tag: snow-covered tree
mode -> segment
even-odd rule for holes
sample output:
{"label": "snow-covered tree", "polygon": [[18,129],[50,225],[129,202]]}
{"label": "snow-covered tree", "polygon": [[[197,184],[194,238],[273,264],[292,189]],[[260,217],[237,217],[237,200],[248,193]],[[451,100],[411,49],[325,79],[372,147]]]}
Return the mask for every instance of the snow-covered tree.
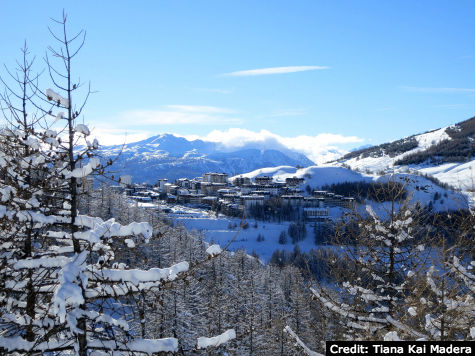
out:
{"label": "snow-covered tree", "polygon": [[0,305],[1,310],[0,323],[4,335],[20,335],[28,341],[34,341],[41,329],[51,298],[43,292],[49,285],[50,271],[44,270],[40,271],[34,268],[20,269],[16,268],[18,261],[45,254],[48,243],[45,233],[56,220],[52,213],[46,206],[49,202],[51,189],[52,178],[49,167],[52,153],[51,148],[54,144],[51,130],[38,131],[38,126],[44,123],[45,114],[36,108],[35,100],[37,95],[36,85],[38,76],[33,74],[34,60],[30,60],[26,43],[22,50],[22,60],[14,71],[7,70],[8,78],[2,78],[5,90],[0,96],[3,116],[5,125],[0,132],[0,253],[1,262],[0,269],[1,292]]}
{"label": "snow-covered tree", "polygon": [[347,244],[344,251],[346,259],[350,261],[353,268],[342,271],[343,282],[339,286],[343,293],[339,293],[338,300],[332,297],[321,288],[312,288],[313,296],[321,302],[323,306],[331,310],[340,317],[348,338],[371,338],[380,337],[393,328],[393,323],[398,317],[407,294],[410,293],[410,287],[405,277],[409,271],[415,272],[423,265],[421,255],[424,250],[424,246],[417,238],[417,218],[412,210],[403,206],[398,209],[393,207],[386,219],[377,217],[371,206],[367,206],[368,218],[357,217],[351,229],[345,229],[341,231],[342,236]]}
{"label": "snow-covered tree", "polygon": [[[84,43],[84,31],[70,37],[67,30],[65,13],[58,23],[61,32],[50,31],[59,44],[59,49],[50,48],[46,60],[53,88],[40,92],[38,83],[29,76],[30,65],[25,61],[16,80],[23,92],[18,95],[11,90],[3,96],[2,108],[9,123],[0,136],[0,223],[2,227],[0,238],[1,275],[0,314],[0,351],[9,354],[73,354],[84,356],[92,354],[147,354],[178,351],[178,339],[171,337],[146,339],[132,327],[138,322],[134,317],[134,310],[145,292],[156,290],[187,273],[190,265],[185,261],[174,263],[171,267],[142,269],[131,268],[120,259],[119,250],[133,249],[141,241],[147,243],[153,235],[153,228],[146,222],[133,222],[127,225],[121,225],[113,219],[106,220],[78,213],[81,184],[94,173],[102,173],[104,169],[95,153],[98,146],[97,140],[89,140],[90,132],[87,126],[77,121],[83,110],[85,101],[75,103],[82,84],[73,80],[72,63]],[[233,336],[229,333],[215,340],[203,340],[203,347],[221,344]],[[38,127],[39,119],[47,116],[55,122]],[[32,115],[26,103],[31,103],[39,113]],[[20,107],[12,105],[11,95],[19,99]],[[59,66],[52,63],[51,57],[59,61]],[[39,106],[33,98],[44,102]],[[27,94],[27,89],[31,89],[33,94]],[[78,39],[80,44],[73,48]]]}
{"label": "snow-covered tree", "polygon": [[427,212],[401,201],[393,200],[387,213],[380,211],[378,216],[368,204],[366,216],[353,215],[346,222],[343,228],[337,229],[336,236],[341,249],[340,256],[345,262],[345,267],[338,269],[338,260],[330,261],[334,266],[339,283],[328,288],[318,287],[311,288],[314,298],[325,309],[333,314],[333,319],[339,322],[334,327],[334,336],[339,334],[348,339],[381,339],[390,340],[409,339],[442,340],[475,338],[475,330],[472,326],[475,314],[473,263],[471,253],[474,229],[473,214],[468,214],[468,223],[459,223],[457,228],[447,232],[435,216],[429,219]]}
{"label": "snow-covered tree", "polygon": [[412,293],[406,298],[406,307],[407,313],[401,317],[398,331],[401,338],[411,337],[406,333],[406,326],[418,330],[423,334],[425,339],[436,340],[460,340],[475,339],[475,284],[475,276],[474,272],[475,262],[472,254],[473,242],[473,234],[475,230],[474,215],[468,214],[457,219],[458,231],[459,236],[451,236],[449,244],[444,233],[435,235],[436,242],[433,246],[430,258],[427,262],[427,268],[417,274],[410,272],[407,276],[414,286]]}

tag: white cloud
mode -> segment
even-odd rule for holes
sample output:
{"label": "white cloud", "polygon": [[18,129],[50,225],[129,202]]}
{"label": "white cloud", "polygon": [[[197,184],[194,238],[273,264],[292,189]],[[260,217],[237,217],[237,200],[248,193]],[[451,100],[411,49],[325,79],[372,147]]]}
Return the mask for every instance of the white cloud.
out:
{"label": "white cloud", "polygon": [[[335,159],[348,152],[342,146],[350,144],[360,143],[364,140],[356,136],[345,136],[338,134],[322,133],[315,136],[301,135],[294,137],[286,137],[278,135],[267,130],[262,130],[257,132],[239,128],[231,128],[227,130],[213,130],[206,136],[174,134],[177,136],[182,136],[190,140],[200,139],[215,142],[220,144],[222,150],[228,151],[232,151],[243,148],[272,149],[276,149],[288,154],[292,155],[292,152],[298,152],[304,154],[313,161],[318,164],[324,163]],[[103,125],[98,127],[89,126],[92,128],[92,137],[97,137],[101,145],[112,145],[136,142],[147,138],[158,133],[157,131],[143,130],[128,130]]]}
{"label": "white cloud", "polygon": [[347,151],[341,148],[341,145],[363,142],[363,139],[355,136],[345,136],[338,134],[322,133],[315,136],[302,135],[294,137],[284,137],[265,130],[257,132],[239,128],[231,128],[225,131],[214,130],[204,137],[192,136],[184,136],[189,139],[196,139],[198,138],[209,141],[217,142],[230,151],[244,147],[249,148],[270,148],[296,151],[304,154],[316,163],[322,163],[334,159],[347,152]]}
{"label": "white cloud", "polygon": [[306,71],[320,70],[331,69],[327,66],[285,66],[283,67],[274,67],[257,69],[237,71],[224,74],[224,75],[229,76],[255,76],[264,75],[279,74],[292,73]]}
{"label": "white cloud", "polygon": [[400,86],[400,88],[406,91],[410,92],[431,93],[471,93],[475,92],[475,89],[471,88],[462,88],[440,87],[422,87],[404,86]]}

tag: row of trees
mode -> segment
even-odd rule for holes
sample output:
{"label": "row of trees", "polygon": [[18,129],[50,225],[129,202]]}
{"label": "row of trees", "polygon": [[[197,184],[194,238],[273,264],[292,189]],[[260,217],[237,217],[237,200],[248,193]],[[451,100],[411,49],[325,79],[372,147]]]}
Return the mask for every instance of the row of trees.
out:
{"label": "row of trees", "polygon": [[139,313],[143,318],[139,328],[145,337],[159,337],[172,336],[178,339],[181,353],[186,354],[198,353],[195,347],[196,339],[199,335],[221,334],[225,329],[234,328],[237,338],[224,347],[223,353],[257,355],[291,355],[299,352],[293,345],[293,341],[284,331],[284,326],[289,325],[314,347],[324,338],[320,323],[313,323],[318,318],[319,308],[312,303],[308,283],[299,267],[290,265],[262,265],[258,258],[248,255],[244,250],[233,253],[224,252],[210,261],[206,257],[207,246],[196,232],[188,232],[181,226],[173,226],[155,209],[146,210],[127,203],[126,197],[106,185],[92,192],[88,202],[85,198],[79,208],[100,214],[116,213],[121,223],[139,220],[149,222],[157,233],[157,238],[151,239],[149,244],[138,244],[132,253],[122,250],[119,257],[132,267],[149,268],[153,266],[166,266],[182,260],[207,262],[195,262],[186,277],[151,293],[145,293],[143,308]]}

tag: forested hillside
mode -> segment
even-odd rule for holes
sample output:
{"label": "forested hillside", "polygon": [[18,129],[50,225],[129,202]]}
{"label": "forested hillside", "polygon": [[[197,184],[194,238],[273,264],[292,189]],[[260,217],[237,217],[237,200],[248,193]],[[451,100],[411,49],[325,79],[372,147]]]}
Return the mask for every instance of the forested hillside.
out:
{"label": "forested hillside", "polygon": [[347,160],[353,158],[381,157],[385,155],[392,157],[396,157],[420,147],[423,149],[404,156],[395,161],[395,165],[401,165],[418,164],[426,162],[432,164],[439,164],[449,162],[465,162],[475,157],[475,118],[471,118],[452,126],[447,127],[444,131],[448,136],[437,142],[431,142],[425,147],[419,144],[417,137],[421,135],[415,135],[395,141],[354,151],[347,154],[340,159]]}
{"label": "forested hillside", "polygon": [[351,152],[332,164],[337,165],[372,174],[381,174],[385,172],[415,173],[430,178],[464,192],[470,196],[471,192],[475,189],[474,185],[473,172],[475,165],[475,119],[473,117],[460,123],[408,137],[392,142]]}
{"label": "forested hillside", "polygon": [[412,153],[396,161],[396,165],[401,165],[418,164],[426,162],[432,164],[440,164],[450,162],[466,162],[475,157],[475,117],[449,127],[444,131],[448,134],[449,138],[441,141],[419,152]]}

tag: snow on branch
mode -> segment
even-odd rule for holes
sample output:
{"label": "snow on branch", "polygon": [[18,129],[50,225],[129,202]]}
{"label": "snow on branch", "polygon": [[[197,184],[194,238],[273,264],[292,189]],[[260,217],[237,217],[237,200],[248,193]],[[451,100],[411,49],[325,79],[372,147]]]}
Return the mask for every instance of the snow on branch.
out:
{"label": "snow on branch", "polygon": [[70,258],[63,256],[58,256],[56,257],[43,257],[35,259],[30,259],[18,260],[13,266],[15,270],[25,269],[52,268],[55,267],[62,267],[71,260]]}
{"label": "snow on branch", "polygon": [[210,338],[206,337],[199,337],[197,340],[197,348],[200,349],[204,349],[210,347],[217,347],[231,340],[236,338],[236,334],[234,329],[230,329],[219,335]]}
{"label": "snow on branch", "polygon": [[296,344],[297,345],[301,347],[308,356],[323,356],[323,354],[318,353],[309,349],[305,344],[295,333],[291,328],[290,326],[286,326],[283,330],[287,333],[295,340]]}
{"label": "snow on branch", "polygon": [[[143,339],[133,340],[126,343],[110,340],[105,340],[87,339],[89,349],[122,351],[128,354],[131,352],[138,352],[150,355],[161,352],[178,352],[178,340],[175,338],[164,338],[162,339]],[[53,350],[68,350],[71,346],[69,340],[53,340],[46,342],[30,342],[19,336],[12,337],[0,337],[0,347],[10,352],[16,351],[33,352],[43,352]]]}
{"label": "snow on branch", "polygon": [[206,249],[206,253],[212,257],[218,256],[218,255],[222,253],[222,250],[219,245],[215,244],[213,244]]}
{"label": "snow on branch", "polygon": [[[362,322],[372,322],[382,324],[386,324],[389,322],[385,319],[379,318],[372,316],[362,316],[356,315],[349,310],[346,305],[338,305],[332,301],[331,301],[323,296],[316,290],[314,288],[310,288],[311,291],[316,298],[328,309],[335,312],[344,317],[347,318]],[[360,326],[359,328],[365,329]],[[357,325],[352,325],[355,326]]]}
{"label": "snow on branch", "polygon": [[31,342],[26,340],[20,336],[12,336],[10,337],[0,337],[0,347],[10,352],[16,351],[17,352],[23,351],[28,353],[29,352],[42,352],[50,350],[56,350],[67,349],[70,345],[70,341],[64,340],[54,340],[46,342]]}
{"label": "snow on branch", "polygon": [[83,134],[85,136],[86,136],[90,135],[90,131],[88,127],[86,125],[82,124],[78,124],[74,129],[75,132]]}
{"label": "snow on branch", "polygon": [[95,158],[90,158],[89,162],[85,165],[86,166],[76,168],[71,172],[69,174],[65,174],[66,178],[70,178],[73,177],[78,178],[82,178],[87,176],[91,174],[95,168],[96,168],[100,165],[100,161],[99,159],[94,157]]}
{"label": "snow on branch", "polygon": [[[451,270],[455,273],[456,273],[458,277],[464,281],[467,287],[468,288],[473,292],[471,293],[475,293],[475,276],[474,274],[469,272],[465,267],[460,264],[460,260],[455,256],[454,255],[453,260],[453,261],[451,265]],[[474,262],[471,263],[474,264]]]}
{"label": "snow on branch", "polygon": [[99,274],[100,274],[109,281],[118,282],[128,282],[134,285],[137,285],[141,283],[165,281],[172,281],[177,278],[179,274],[188,271],[189,267],[189,262],[184,261],[167,268],[152,268],[148,270],[132,269],[128,270],[106,269],[99,269],[92,271]]}
{"label": "snow on branch", "polygon": [[89,228],[92,230],[78,232],[74,234],[75,239],[85,240],[94,243],[100,242],[101,237],[122,237],[142,235],[146,242],[152,237],[153,230],[149,223],[145,222],[133,222],[125,226],[118,223],[113,218],[106,221],[104,221],[100,218],[83,215],[80,215],[76,218],[75,225]]}
{"label": "snow on branch", "polygon": [[52,89],[48,88],[47,90],[46,88],[46,96],[49,101],[53,101],[59,105],[60,105],[66,108],[69,108],[69,101],[68,99],[63,97]]}
{"label": "snow on branch", "polygon": [[[86,286],[87,282],[84,279],[84,275],[83,271],[85,267],[85,262],[88,255],[88,251],[83,251],[82,253],[72,258],[71,261],[64,265],[59,274],[59,284],[54,293],[53,300],[54,309],[58,316],[61,322],[64,322],[66,318],[66,310],[68,305],[78,306],[84,303],[84,300],[79,282]],[[82,276],[83,280],[79,281]]]}
{"label": "snow on branch", "polygon": [[365,302],[374,301],[382,302],[383,301],[388,301],[392,300],[390,296],[381,296],[376,294],[371,290],[362,287],[357,285],[354,285],[349,282],[343,282],[343,287],[347,289],[350,294],[354,295],[358,294]]}
{"label": "snow on branch", "polygon": [[110,340],[102,340],[88,339],[87,344],[92,349],[101,349],[127,352],[128,355],[131,352],[141,352],[150,355],[161,352],[178,352],[178,340],[175,338],[164,338],[162,339],[140,339],[129,341],[126,343]]}
{"label": "snow on branch", "polygon": [[384,341],[401,341],[397,333],[397,331],[390,331],[384,335]]}
{"label": "snow on branch", "polygon": [[388,315],[386,319],[389,323],[398,329],[410,334],[421,339],[428,340],[428,336],[425,335],[400,322]]}

